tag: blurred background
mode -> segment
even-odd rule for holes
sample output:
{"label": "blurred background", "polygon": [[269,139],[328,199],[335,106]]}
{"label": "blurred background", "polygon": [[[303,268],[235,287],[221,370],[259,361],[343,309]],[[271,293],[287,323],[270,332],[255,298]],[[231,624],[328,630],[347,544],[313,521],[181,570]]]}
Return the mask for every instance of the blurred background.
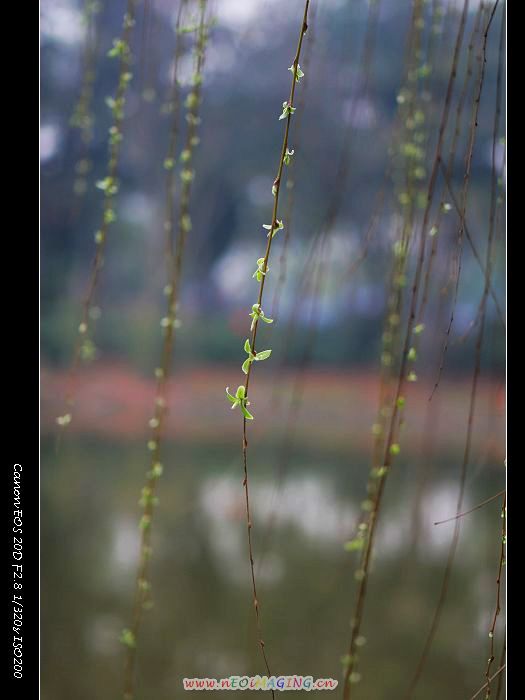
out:
{"label": "blurred background", "polygon": [[[56,450],[56,418],[62,411],[78,324],[102,211],[102,196],[95,183],[105,177],[110,114],[104,99],[115,92],[119,66],[106,55],[121,30],[125,1],[41,0],[41,255],[42,459],[41,472],[42,700],[109,698],[120,694],[123,660],[118,635],[130,618],[138,549],[139,495],[150,460],[146,445],[155,394],[154,369],[159,363],[165,280],[164,205],[171,94],[177,0],[139,2],[132,39],[133,75],[126,106],[115,210],[96,298],[96,332],[77,378],[74,418]],[[356,558],[342,546],[352,535],[366,491],[378,402],[381,348],[390,266],[401,202],[393,153],[412,3],[380,0],[374,45],[361,68],[371,6],[366,0],[314,0],[301,64],[306,74],[297,89],[298,110],[291,127],[293,189],[282,188],[280,212],[289,236],[285,269],[280,258],[284,243],[277,237],[263,307],[275,324],[261,328],[261,346],[273,348],[272,358],[256,369],[250,391],[255,420],[250,429],[254,545],[266,645],[275,673],[341,678],[341,659],[348,647]],[[283,126],[278,119],[287,94],[303,4],[300,0],[217,0],[211,4],[214,21],[205,62],[200,133],[191,203],[192,229],[187,242],[163,456],[164,469],[153,533],[152,581],[155,606],[146,617],[140,639],[138,697],[168,700],[181,694],[181,678],[263,673],[254,628],[243,501],[240,416],[230,411],[223,388],[238,386],[256,283],[250,276],[264,250]],[[454,526],[432,524],[455,514],[475,354],[475,322],[485,279],[471,250],[465,243],[458,297],[442,381],[431,402],[452,306],[458,220],[453,210],[443,217],[417,367],[418,381],[409,387],[401,453],[387,485],[363,631],[367,641],[359,666],[362,698],[403,698],[431,624]],[[415,697],[428,700],[469,698],[484,681],[501,534],[499,499],[463,519],[460,543],[441,624]],[[489,302],[464,510],[504,489],[505,337],[495,305]],[[501,7],[489,36],[467,211],[469,229],[484,260],[490,205],[493,119],[496,99]],[[429,37],[424,101],[430,145],[435,142],[462,2],[423,2]],[[493,276],[494,295],[505,305],[504,139],[498,139],[497,160],[499,194]],[[336,199],[338,210],[322,255],[320,283],[308,287],[310,251]],[[76,129],[74,117],[87,67],[93,72],[88,129]],[[453,177],[460,192],[473,94],[470,86]],[[471,2],[458,77],[461,84],[479,3]],[[181,62],[182,91],[187,91],[192,72],[189,38]],[[343,183],[338,170],[342,152],[348,171]],[[432,159],[422,162],[424,187]],[[472,64],[479,67],[479,32]]]}

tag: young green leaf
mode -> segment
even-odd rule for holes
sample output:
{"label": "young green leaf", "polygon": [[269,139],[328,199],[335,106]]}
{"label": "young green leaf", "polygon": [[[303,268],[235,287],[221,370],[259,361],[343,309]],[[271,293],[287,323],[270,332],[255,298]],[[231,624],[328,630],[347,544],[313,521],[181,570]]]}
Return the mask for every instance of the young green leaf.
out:
{"label": "young green leaf", "polygon": [[349,541],[344,544],[344,549],[349,552],[362,550],[364,546],[364,540],[361,536],[357,536],[357,537]]}
{"label": "young green leaf", "polygon": [[237,408],[235,407],[240,406],[242,412],[246,419],[253,420],[253,415],[247,410],[247,406],[251,403],[247,399],[245,395],[245,388],[242,384],[236,390],[235,397],[230,393],[228,386],[226,389],[227,398],[232,402],[232,409]]}
{"label": "young green leaf", "polygon": [[244,403],[241,403],[241,410],[245,418],[249,420],[253,420],[253,415],[249,412]]}
{"label": "young green leaf", "polygon": [[135,648],[136,644],[135,636],[131,630],[124,628],[119,636],[119,640],[122,644],[131,648]]}
{"label": "young green leaf", "polygon": [[238,400],[243,400],[245,397],[245,388],[243,385],[239,385],[236,391],[236,393],[235,395]]}
{"label": "young green leaf", "polygon": [[285,119],[286,118],[291,115],[293,115],[296,110],[296,108],[292,106],[289,102],[285,101],[284,103],[283,101],[283,109],[282,113],[279,118],[279,120]]}
{"label": "young green leaf", "polygon": [[265,271],[264,266],[265,257],[262,258],[257,259],[257,269],[252,276],[252,277],[257,279],[258,282],[261,282],[263,277],[269,269],[267,266]]}
{"label": "young green leaf", "polygon": [[[238,399],[230,393],[229,392],[229,387],[227,387],[226,390],[227,397],[229,401],[236,405],[238,404]],[[235,407],[234,405],[232,408]]]}
{"label": "young green leaf", "polygon": [[285,165],[289,165],[291,160],[291,158],[294,154],[294,148],[290,151],[287,147],[283,158],[283,162]]}
{"label": "young green leaf", "polygon": [[269,231],[268,232],[267,236],[269,237],[271,232],[272,239],[275,236],[278,231],[283,229],[284,227],[282,220],[276,220],[276,226],[275,226],[272,231],[272,226],[267,224],[263,225],[264,230],[265,229]]}
{"label": "young green leaf", "polygon": [[124,40],[120,39],[113,39],[113,47],[109,50],[107,55],[112,58],[125,55],[129,50],[127,44]]}
{"label": "young green leaf", "polygon": [[292,65],[288,70],[292,72],[292,73],[295,77],[296,82],[299,82],[302,77],[304,77],[304,73],[301,69],[299,64],[297,64],[296,70],[293,64]]}

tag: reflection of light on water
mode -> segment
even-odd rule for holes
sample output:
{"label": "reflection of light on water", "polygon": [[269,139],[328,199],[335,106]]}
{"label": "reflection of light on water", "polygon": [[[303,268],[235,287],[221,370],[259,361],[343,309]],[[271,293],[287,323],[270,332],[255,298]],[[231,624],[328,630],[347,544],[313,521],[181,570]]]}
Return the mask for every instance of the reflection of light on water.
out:
{"label": "reflection of light on water", "polygon": [[228,578],[240,583],[245,582],[246,578],[246,536],[245,529],[241,526],[243,515],[242,492],[239,487],[240,481],[231,477],[206,478],[200,490],[199,499],[200,507],[211,522],[211,526],[207,529],[210,538],[213,551],[216,556],[218,564]]}
{"label": "reflection of light on water", "polygon": [[[274,482],[270,480],[252,482],[250,491],[251,511],[259,526],[265,527],[274,516],[276,526],[293,525],[309,538],[326,543],[340,539],[352,524],[355,517],[355,510],[348,504],[338,498],[333,487],[328,480],[313,476],[288,479],[281,488],[280,493],[276,494]],[[226,521],[244,519],[244,508],[243,493],[238,480],[230,477],[215,477],[205,481],[202,487],[200,501],[205,514],[217,525]]]}
{"label": "reflection of light on water", "polygon": [[[285,574],[286,560],[278,550],[279,536],[283,528],[293,528],[312,545],[342,550],[343,544],[354,532],[358,515],[357,506],[337,493],[335,484],[328,479],[310,474],[287,479],[277,493],[273,479],[251,480],[250,501],[254,533],[254,552],[257,566],[263,563],[257,573],[266,584],[277,584]],[[231,476],[208,477],[202,482],[198,499],[198,507],[209,521],[206,532],[218,566],[226,578],[242,585],[247,582],[247,553],[244,494],[241,481]],[[425,560],[443,560],[447,553],[453,534],[454,522],[436,526],[432,524],[437,520],[448,517],[455,512],[457,496],[457,484],[448,481],[425,494],[421,507],[422,516],[418,555]],[[412,529],[412,509],[405,503],[391,507],[382,513],[375,549],[377,563],[398,557],[410,545]],[[117,586],[128,577],[138,563],[139,533],[136,521],[128,516],[117,515],[114,520],[112,541],[108,555],[112,580]],[[465,556],[457,557],[456,565],[468,565]],[[469,527],[468,516],[462,521],[462,534]],[[273,539],[267,539],[267,532],[273,532]],[[464,511],[470,507],[465,500]]]}
{"label": "reflection of light on water", "polygon": [[[439,525],[434,525],[434,522],[453,516],[456,511],[458,495],[458,483],[448,482],[435,487],[424,496],[422,507],[423,518],[422,523],[423,537],[420,544],[421,554],[425,556],[441,556],[448,549],[454,533],[454,521]],[[470,522],[467,516],[461,520],[461,531],[464,535],[470,526]],[[463,512],[471,507],[469,499],[465,496],[462,508]]]}
{"label": "reflection of light on water", "polygon": [[377,539],[375,545],[375,558],[382,560],[389,558],[396,558],[401,550],[405,548],[410,536],[410,513],[403,510],[395,513],[384,513],[378,529]]}
{"label": "reflection of light on water", "polygon": [[[327,479],[310,475],[288,479],[276,495],[274,482],[269,479],[251,482],[250,501],[255,534],[255,556],[258,557],[257,545],[264,541],[264,531],[272,519],[276,542],[280,528],[292,526],[313,543],[341,547],[354,530],[358,511],[355,506],[336,492],[335,485]],[[243,491],[239,480],[228,476],[208,478],[202,486],[199,499],[201,508],[211,524],[208,530],[213,550],[226,575],[240,582],[246,579],[246,533],[243,524],[245,516]],[[457,484],[448,482],[435,488],[424,496],[421,508],[423,514],[419,544],[420,554],[425,559],[443,559],[448,551],[453,533],[453,523],[437,526],[432,523],[455,512],[457,497]],[[412,510],[405,504],[397,505],[382,514],[376,545],[377,560],[396,558],[411,542]],[[266,554],[261,574],[269,583],[278,582],[284,573],[285,561],[273,551],[269,550]],[[467,529],[468,523],[462,521],[462,532]],[[470,506],[465,499],[464,509]]]}
{"label": "reflection of light on water", "polygon": [[[191,655],[196,668],[203,676],[226,677],[230,675],[232,669],[235,669],[235,673],[241,675],[248,672],[249,665],[249,655],[242,652],[223,649],[201,649],[196,650],[193,646],[191,650]],[[177,684],[181,681],[178,674],[174,679]]]}
{"label": "reflection of light on water", "polygon": [[108,559],[118,571],[126,574],[137,565],[138,558],[139,538],[139,531],[137,525],[137,521],[127,516],[117,516],[114,521],[113,530],[113,539],[110,553]]}
{"label": "reflection of light on water", "polygon": [[122,626],[122,622],[118,617],[111,615],[100,615],[90,620],[86,630],[86,641],[88,646],[94,651],[103,655],[120,653],[121,647],[118,641],[118,636]]}
{"label": "reflection of light on water", "polygon": [[276,498],[274,484],[270,482],[258,485],[254,490],[254,495],[257,500],[257,510],[265,524],[275,511],[276,526],[293,525],[309,538],[324,543],[341,541],[355,520],[355,510],[336,495],[334,486],[328,480],[313,476],[295,478],[287,480]]}
{"label": "reflection of light on water", "polygon": [[[274,518],[275,529],[290,525],[297,528],[301,534],[324,545],[331,544],[339,546],[355,521],[356,513],[352,506],[338,498],[333,485],[327,480],[312,476],[292,478],[285,482],[279,494],[275,493],[274,481],[268,480],[251,483],[250,496],[252,516],[259,543],[264,539],[264,530]],[[246,580],[246,531],[242,525],[245,516],[243,491],[239,480],[231,477],[215,477],[206,480],[201,488],[200,505],[206,517],[212,522],[208,530],[212,547],[222,568],[229,577],[242,582]],[[274,552],[267,552],[261,574],[268,583],[276,583],[284,575],[285,564],[283,559]]]}
{"label": "reflection of light on water", "polygon": [[[452,516],[456,511],[458,492],[458,486],[453,482],[448,482],[435,487],[424,495],[421,505],[422,520],[420,525],[421,531],[418,540],[418,555],[424,559],[442,559],[447,553],[453,536],[454,522],[438,525],[433,525],[436,521]],[[394,558],[400,554],[411,541],[413,525],[411,507],[402,504],[396,506],[387,513],[383,512],[377,538],[376,553],[379,558]],[[467,529],[468,524],[463,520],[461,524],[461,532]],[[466,498],[462,510],[466,510],[470,507]]]}

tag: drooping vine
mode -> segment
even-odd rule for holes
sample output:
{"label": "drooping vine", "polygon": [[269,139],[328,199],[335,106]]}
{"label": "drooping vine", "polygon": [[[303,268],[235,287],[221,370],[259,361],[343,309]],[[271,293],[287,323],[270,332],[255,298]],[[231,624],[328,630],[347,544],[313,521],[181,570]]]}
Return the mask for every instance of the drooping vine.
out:
{"label": "drooping vine", "polygon": [[496,581],[496,599],[494,611],[489,632],[489,655],[485,672],[486,686],[486,691],[485,698],[490,698],[491,694],[491,671],[492,665],[495,659],[495,635],[496,627],[501,608],[502,586],[503,568],[505,564],[506,540],[506,493],[504,493],[501,509],[501,538],[499,558]]}
{"label": "drooping vine", "polygon": [[285,227],[278,217],[279,196],[286,163],[290,159],[289,138],[291,119],[296,109],[294,102],[296,87],[304,75],[299,63],[304,36],[308,28],[308,13],[310,0],[306,0],[299,33],[297,48],[291,65],[289,69],[292,75],[289,97],[282,105],[282,111],[278,119],[286,121],[277,171],[272,187],[274,201],[270,223],[262,225],[267,232],[266,250],[263,257],[257,260],[256,269],[253,275],[259,286],[257,301],[252,307],[250,314],[251,319],[250,336],[245,342],[244,347],[247,357],[243,362],[242,369],[246,376],[244,384],[239,385],[234,395],[226,388],[226,394],[234,409],[238,406],[243,416],[242,448],[244,477],[243,482],[245,498],[248,550],[254,609],[258,642],[267,673],[271,673],[262,633],[260,606],[257,593],[252,538],[252,521],[249,496],[248,463],[248,441],[247,420],[254,420],[249,408],[248,392],[250,379],[254,362],[267,359],[271,355],[271,350],[257,351],[256,342],[259,323],[273,323],[273,319],[266,316],[262,307],[265,283],[269,269],[268,265],[274,237]]}
{"label": "drooping vine", "polygon": [[[461,53],[466,42],[470,0],[464,0],[459,14],[455,3],[436,0],[412,0],[412,15],[404,65],[405,81],[398,95],[390,169],[396,205],[384,233],[389,236],[384,325],[381,329],[379,400],[373,429],[373,454],[355,533],[344,548],[358,556],[349,638],[343,659],[343,699],[350,700],[359,675],[369,583],[387,479],[404,446],[403,431],[410,384],[416,382],[421,340],[428,341],[426,312],[439,285],[440,293],[438,317],[450,313],[448,291],[453,290],[454,298],[449,322],[434,390],[438,387],[449,343],[460,286],[462,259],[468,244],[483,276],[476,314],[461,342],[477,329],[466,433],[456,513],[435,525],[454,521],[454,531],[440,593],[426,640],[406,697],[412,698],[425,666],[445,602],[458,541],[461,518],[503,496],[501,538],[493,614],[489,622],[489,658],[477,681],[484,684],[473,697],[500,697],[506,653],[505,641],[501,637],[501,609],[506,540],[506,494],[503,490],[469,509],[464,504],[484,340],[488,325],[487,307],[492,300],[498,317],[505,319],[494,285],[495,245],[500,229],[504,187],[497,177],[496,156],[501,108],[501,45],[492,146],[492,172],[489,226],[485,240],[474,237],[481,226],[468,208],[489,31],[500,0],[469,13],[474,20],[467,52]],[[175,343],[180,323],[179,313],[184,265],[192,230],[192,195],[195,179],[195,154],[199,143],[203,74],[210,26],[208,0],[179,0],[172,90],[164,112],[170,120],[164,163],[165,195],[163,225],[167,274],[163,280],[165,309],[159,318],[162,336],[160,356],[155,362],[155,400],[149,419],[147,472],[140,500],[139,548],[132,615],[120,638],[125,656],[123,700],[135,699],[136,674],[146,609],[152,606],[151,583],[152,525],[156,515],[161,475],[165,470],[170,388]],[[251,585],[257,642],[267,674],[271,675],[257,586],[249,476],[253,475],[250,423],[258,413],[253,408],[253,366],[272,357],[271,343],[263,342],[264,327],[278,324],[280,298],[286,279],[297,169],[295,158],[302,153],[297,127],[303,108],[309,62],[303,41],[308,28],[310,0],[306,0],[297,47],[292,64],[290,94],[275,118],[284,133],[273,189],[272,217],[264,220],[265,245],[249,272],[255,292],[245,316],[251,320],[239,365],[244,378],[234,392],[226,388],[227,399],[242,422],[243,493]],[[276,465],[276,492],[280,490],[293,447],[307,366],[311,361],[319,327],[317,319],[329,273],[330,234],[346,198],[356,194],[347,186],[354,111],[363,106],[362,91],[355,88],[337,172],[337,186],[330,193],[326,215],[312,240],[292,304],[295,310],[286,331],[285,350],[302,322],[298,369],[288,396],[288,411],[282,423],[283,438]],[[109,55],[121,61],[117,93],[106,101],[113,115],[106,176],[96,184],[103,195],[102,222],[95,234],[95,258],[79,324],[71,372],[74,379],[79,363],[93,352],[95,305],[109,230],[116,216],[115,206],[127,89],[132,77],[131,35],[137,0],[129,0],[122,35],[115,41]],[[430,93],[430,82],[446,3],[449,18],[460,21],[453,47],[445,46],[440,57],[450,70],[443,95]],[[340,276],[346,281],[367,256],[369,245],[379,226],[386,197],[382,190],[368,228],[363,227],[357,254]],[[359,84],[367,86],[372,34],[379,17],[379,0],[370,0],[362,64],[353,69]],[[91,138],[90,104],[93,75],[85,73],[76,114],[83,141]],[[444,255],[443,244],[450,220],[454,221],[456,269],[446,268],[447,286],[436,269]],[[153,0],[146,0],[141,55],[147,85],[147,56]],[[69,391],[63,413],[55,420],[62,429],[72,422],[74,391]],[[186,92],[178,76],[193,61],[191,88]],[[430,404],[422,440],[437,433]],[[271,535],[271,521],[262,543],[255,539],[259,565]],[[461,155],[466,155],[462,184],[453,182]],[[189,5],[200,11],[193,25],[183,26]],[[429,472],[420,469],[417,511]],[[465,61],[464,85],[455,93],[461,60]],[[269,274],[277,280],[271,305],[266,282]],[[86,1],[92,24],[99,3]],[[460,154],[464,129],[466,133],[466,154]],[[479,61],[477,76],[473,65],[477,54]],[[282,185],[289,191],[286,207]],[[413,522],[422,523],[421,509]],[[430,4],[433,18],[426,23]]]}
{"label": "drooping vine", "polygon": [[[272,303],[271,316],[279,316],[281,295],[286,281],[287,273],[287,255],[291,238],[296,189],[295,184],[296,177],[295,172],[297,167],[294,148],[285,155],[285,163],[288,167],[288,176],[286,184],[287,199],[285,213],[283,218],[284,226],[283,244],[281,248],[277,278]],[[302,122],[308,89],[310,60],[315,41],[315,16],[316,6],[312,6],[309,19],[309,40],[305,46],[303,65],[305,70],[302,90],[297,101],[298,112],[295,124],[296,139],[300,140]]]}
{"label": "drooping vine", "polygon": [[[455,124],[449,149],[446,170],[447,178],[451,178],[454,170],[456,154],[459,139],[461,134],[462,118],[469,87],[473,77],[474,50],[480,30],[483,11],[483,5],[480,3],[476,14],[467,49],[466,68],[462,87],[455,111]],[[431,248],[425,271],[422,298],[417,317],[419,324],[423,322],[428,301],[432,268],[437,254],[440,237],[440,231],[443,218],[450,210],[446,197],[446,178],[441,192],[440,201],[434,222],[428,234],[432,239]]]}
{"label": "drooping vine", "polygon": [[356,650],[362,637],[361,632],[372,551],[377,528],[378,518],[388,473],[395,457],[400,453],[399,437],[400,419],[405,405],[404,390],[407,381],[412,381],[416,378],[413,370],[408,371],[409,363],[414,361],[411,351],[413,334],[424,330],[415,325],[416,313],[422,273],[426,250],[426,233],[438,175],[445,132],[448,124],[452,95],[460,52],[463,40],[468,9],[468,0],[464,1],[452,58],[452,65],[448,81],[432,166],[429,179],[425,206],[419,233],[416,267],[410,295],[410,303],[405,335],[400,356],[399,371],[388,416],[381,461],[373,466],[377,486],[372,497],[367,504],[368,516],[363,528],[360,564],[356,574],[357,590],[353,614],[351,620],[351,636],[346,658],[347,662],[343,685],[343,700],[350,700],[353,685],[351,681],[356,662]]}
{"label": "drooping vine", "polygon": [[[278,499],[294,445],[297,419],[300,412],[306,371],[311,359],[318,333],[319,309],[322,303],[323,286],[328,277],[329,267],[326,257],[331,236],[343,202],[341,194],[347,185],[350,172],[350,147],[355,118],[360,98],[368,95],[371,77],[381,3],[377,1],[369,4],[357,79],[352,91],[348,122],[343,139],[343,146],[338,161],[335,178],[337,185],[330,198],[321,224],[312,242],[303,267],[304,272],[295,291],[293,305],[296,309],[304,298],[312,298],[307,314],[307,326],[297,373],[295,377],[284,423],[285,427],[276,463],[274,493],[274,506],[271,510],[261,549],[260,566],[263,557],[269,548],[279,504]],[[365,234],[361,251],[343,273],[345,281],[355,272],[366,257],[368,244],[376,229],[384,198],[381,192],[377,205],[374,210]],[[297,316],[294,315],[287,326],[283,352],[283,362],[286,362],[289,348],[297,332]],[[276,400],[282,398],[282,391],[276,391]],[[278,299],[278,286],[274,300]]]}
{"label": "drooping vine", "polygon": [[[366,499],[361,502],[361,511],[354,530],[354,536],[343,545],[348,552],[359,552],[362,559],[365,548],[369,516],[380,479],[384,476],[384,469],[380,466],[387,422],[390,415],[395,367],[399,360],[398,349],[403,300],[407,279],[408,256],[416,212],[421,199],[421,182],[424,177],[424,144],[428,139],[424,126],[427,119],[425,101],[421,98],[425,93],[426,82],[431,70],[431,56],[436,43],[429,40],[429,51],[423,64],[421,64],[424,26],[424,3],[414,2],[406,56],[406,82],[398,94],[397,134],[391,152],[395,156],[389,168],[399,172],[396,178],[397,205],[400,209],[397,224],[398,233],[394,243],[387,295],[387,305],[382,337],[379,390],[379,406],[375,421],[372,427],[373,441],[372,466],[368,478]],[[348,653],[342,660],[345,670],[351,662],[355,667],[358,655],[356,651],[352,659]],[[352,669],[347,682],[354,684],[360,680],[360,674]],[[355,645],[363,646],[365,639],[361,634]],[[358,581],[363,572],[360,565],[355,575]],[[404,405],[404,397],[399,397],[400,408]],[[434,4],[433,15],[438,14],[438,7]],[[409,381],[415,381],[415,374],[410,374]],[[433,19],[431,29],[436,27]]]}
{"label": "drooping vine", "polygon": [[[476,349],[476,368],[480,364],[488,293],[488,289],[492,273],[493,259],[493,245],[496,233],[496,214],[498,191],[498,184],[496,154],[501,113],[502,83],[503,55],[505,32],[506,2],[503,2],[499,42],[498,67],[496,82],[496,106],[494,115],[491,156],[492,165],[491,170],[491,198],[489,220],[489,233],[487,245],[486,264],[487,268],[484,289],[479,309],[480,325]],[[507,528],[506,515],[507,497],[504,491],[501,509],[501,539],[496,582],[496,590],[494,612],[489,632],[489,655],[485,675],[487,686],[485,698],[490,698],[492,690],[491,681],[491,673],[492,665],[495,659],[495,639],[496,627],[501,608],[503,566],[505,565]]]}
{"label": "drooping vine", "polygon": [[70,218],[70,224],[75,221],[80,209],[80,202],[87,190],[88,186],[87,177],[92,168],[92,163],[89,157],[89,147],[93,138],[95,117],[93,107],[94,85],[96,74],[96,62],[100,36],[97,17],[101,12],[102,4],[100,0],[85,0],[83,9],[82,22],[85,28],[85,40],[82,61],[82,76],[79,94],[70,119],[70,126],[79,132],[81,143],[81,152],[75,163],[75,176],[73,180],[73,189],[74,197]]}
{"label": "drooping vine", "polygon": [[108,231],[116,219],[115,198],[119,188],[118,179],[118,168],[123,136],[123,125],[127,92],[133,76],[131,72],[132,54],[130,42],[135,21],[137,0],[127,0],[126,10],[123,20],[121,35],[113,40],[113,45],[107,54],[111,58],[119,61],[118,83],[115,95],[107,98],[106,103],[112,114],[112,122],[108,136],[108,159],[105,177],[97,183],[97,188],[103,192],[102,211],[100,226],[94,235],[95,251],[88,283],[82,305],[81,316],[77,331],[70,374],[70,388],[65,399],[66,412],[56,418],[59,428],[64,428],[71,423],[74,403],[75,381],[80,362],[84,356],[92,353],[93,342],[92,338],[95,320],[98,316],[94,309],[94,299],[103,265]]}
{"label": "drooping vine", "polygon": [[[494,237],[494,221],[491,217],[487,239],[487,246],[485,267],[486,273],[482,297],[482,314],[475,349],[475,358],[470,395],[466,436],[460,474],[460,482],[456,508],[456,514],[460,514],[463,506],[467,473],[470,457],[472,441],[472,435],[481,365],[481,354],[484,338],[486,305],[490,288],[491,272],[492,248]],[[408,689],[406,698],[412,698],[427,661],[440,621],[447,596],[453,566],[459,541],[461,525],[461,518],[457,517],[455,521],[453,536],[450,545],[437,603],[433,613],[431,624],[419,659]],[[484,69],[486,61],[486,49],[489,31],[492,24],[499,0],[495,0],[483,33],[482,54],[482,66],[476,90],[474,112],[470,127],[467,150],[464,181],[464,195],[462,211],[462,220],[466,212],[466,195],[477,126],[477,113],[483,85]],[[491,196],[491,211],[496,200],[496,192],[493,186]]]}
{"label": "drooping vine", "polygon": [[[151,433],[147,446],[150,453],[150,466],[139,504],[143,508],[139,525],[140,531],[139,560],[136,579],[135,594],[131,626],[122,631],[120,639],[126,649],[126,656],[124,676],[124,700],[132,700],[134,693],[137,642],[144,610],[148,610],[152,605],[149,569],[152,552],[151,538],[154,509],[158,505],[157,486],[163,471],[161,447],[168,407],[167,392],[172,363],[176,329],[180,326],[177,315],[185,246],[187,237],[191,229],[190,206],[192,187],[195,175],[193,164],[195,150],[199,143],[198,130],[201,121],[200,112],[203,71],[210,26],[207,20],[207,0],[196,0],[200,14],[196,25],[182,26],[182,14],[190,0],[182,0],[179,9],[176,28],[177,42],[175,52],[171,109],[172,123],[164,166],[166,173],[166,205],[164,225],[166,241],[167,281],[164,290],[167,300],[167,311],[160,323],[163,335],[160,364],[155,370],[156,384],[156,395],[153,415],[149,422]],[[179,156],[180,168],[176,167],[177,144],[179,131],[180,89],[178,67],[182,52],[181,37],[190,31],[196,34],[193,53],[193,67],[192,86],[185,100],[187,127],[185,141]],[[174,199],[177,173],[181,182],[178,217],[175,217]]]}
{"label": "drooping vine", "polygon": [[[414,2],[406,61],[406,83],[397,95],[399,131],[392,150],[395,157],[390,167],[393,169],[399,159],[396,191],[399,214],[398,232],[394,243],[387,295],[387,307],[381,340],[379,401],[376,419],[372,427],[372,433],[374,437],[372,463],[367,486],[367,496],[361,505],[362,512],[353,538],[344,545],[347,550],[363,552],[366,537],[367,519],[379,481],[384,473],[380,465],[392,398],[395,369],[399,361],[399,343],[403,303],[407,281],[407,265],[416,214],[422,198],[422,184],[426,175],[423,165],[425,161],[425,143],[429,141],[425,125],[428,120],[429,107],[422,98],[426,91],[426,84],[432,68],[432,51],[436,45],[436,41],[430,41],[426,61],[421,64],[424,27],[424,3]],[[435,28],[439,7],[434,4],[431,34]],[[415,337],[419,336],[424,327],[418,323],[415,330]],[[410,349],[410,362],[416,360],[415,348]],[[408,376],[409,381],[415,381],[417,377],[413,371]],[[399,401],[401,409],[404,405],[405,399],[401,396]],[[360,677],[354,672],[353,681]],[[356,575],[360,575],[360,567]]]}
{"label": "drooping vine", "polygon": [[[441,162],[443,182],[438,207],[428,234],[431,239],[431,246],[425,268],[422,297],[416,316],[416,326],[425,328],[426,311],[430,293],[432,274],[440,240],[443,235],[442,224],[451,211],[449,199],[451,199],[459,215],[459,205],[449,184],[455,166],[456,154],[461,133],[463,112],[470,85],[473,81],[474,50],[480,33],[484,5],[480,4],[476,12],[467,49],[464,78],[459,97],[456,104],[454,125],[448,151],[447,163]],[[435,428],[438,417],[438,409],[435,402],[429,401],[426,410],[425,425],[421,440],[422,449],[421,456],[421,465],[416,476],[416,487],[413,508],[412,547],[408,556],[411,557],[421,532],[422,503],[426,486],[429,480],[433,462],[431,455],[434,445]],[[432,347],[438,343],[438,328],[442,325],[445,302],[449,286],[440,280],[438,281],[439,289],[439,301],[433,329]],[[465,219],[465,235],[482,270],[484,265],[479,257]],[[414,349],[418,354],[421,334],[414,337]]]}
{"label": "drooping vine", "polygon": [[460,196],[460,221],[457,236],[457,245],[453,300],[449,322],[446,331],[437,378],[432,391],[432,396],[438,388],[444,367],[454,320],[462,268],[463,243],[465,234],[465,223],[473,155],[475,143],[481,97],[485,75],[486,63],[486,52],[488,35],[499,1],[495,1],[491,11],[482,2],[479,6],[489,14],[485,27],[481,49],[479,72],[471,114],[471,118],[468,139],[465,168],[463,178],[463,183]]}

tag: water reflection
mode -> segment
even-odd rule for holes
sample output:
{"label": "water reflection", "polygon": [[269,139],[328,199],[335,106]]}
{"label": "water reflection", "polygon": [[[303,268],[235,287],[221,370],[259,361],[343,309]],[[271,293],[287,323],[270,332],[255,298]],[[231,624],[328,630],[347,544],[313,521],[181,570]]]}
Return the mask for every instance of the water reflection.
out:
{"label": "water reflection", "polygon": [[[138,544],[138,500],[145,464],[143,445],[76,439],[55,456],[51,443],[43,446],[42,489],[42,696],[44,700],[118,698],[123,661],[117,635],[128,622]],[[262,672],[254,632],[247,550],[241,467],[237,455],[218,445],[169,446],[153,534],[154,557],[152,571],[155,606],[146,618],[140,648],[139,697],[169,700],[179,696],[181,677]],[[367,473],[367,455],[342,455],[325,464],[314,454],[297,454],[280,487],[276,490],[272,454],[261,453],[252,473],[251,484],[256,555],[265,639],[276,672],[339,678],[348,637],[355,562],[342,546],[354,529]],[[364,633],[368,641],[362,660],[362,697],[383,699],[386,678],[391,698],[401,697],[425,636],[439,587],[454,524],[434,526],[434,521],[453,514],[458,490],[450,470],[458,467],[457,455],[439,455],[421,503],[421,529],[415,551],[411,547],[412,486],[409,459],[399,465],[399,477],[389,485],[377,543]],[[499,513],[496,502],[465,519],[449,599],[418,697],[430,700],[468,697],[480,684],[480,671],[485,655],[497,560]],[[465,509],[498,489],[492,474],[483,473],[472,486]]]}

